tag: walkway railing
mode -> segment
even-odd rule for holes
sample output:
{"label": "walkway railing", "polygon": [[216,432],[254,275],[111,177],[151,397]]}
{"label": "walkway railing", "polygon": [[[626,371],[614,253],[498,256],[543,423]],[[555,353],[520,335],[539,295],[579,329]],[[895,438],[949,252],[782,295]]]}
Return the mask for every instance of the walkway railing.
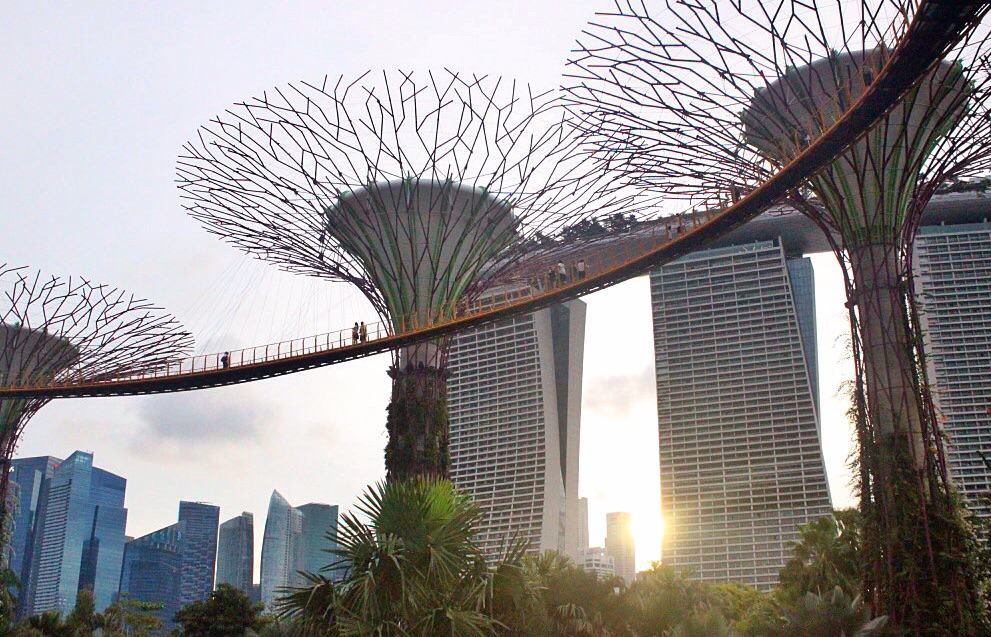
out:
{"label": "walkway railing", "polygon": [[[680,228],[658,223],[642,236],[633,231],[622,241],[593,242],[581,256],[586,261],[586,278],[566,277],[562,280],[543,276],[539,271],[526,273],[519,295],[511,294],[469,306],[452,308],[450,314],[421,326],[414,323],[399,333],[391,334],[389,328],[376,322],[366,326],[368,334],[364,342],[353,343],[352,328],[242,350],[195,356],[177,363],[127,377],[101,380],[66,378],[63,384],[0,387],[0,397],[46,396],[51,397],[146,393],[231,384],[319,366],[410,344],[518,312],[525,312],[608,286],[683,255],[742,225],[781,199],[868,131],[961,37],[989,11],[987,3],[970,0],[952,2],[922,1],[884,68],[844,114],[785,165],[747,195],[719,213],[683,218]],[[188,378],[200,378],[196,383],[181,382]],[[252,374],[237,374],[238,370],[251,370]],[[119,384],[121,389],[107,390]]]}
{"label": "walkway railing", "polygon": [[[196,355],[149,370],[113,378],[89,379],[74,376],[73,370],[67,370],[62,379],[44,384],[45,388],[72,387],[81,383],[92,385],[112,384],[137,380],[181,377],[257,365],[336,350],[367,348],[368,344],[398,337],[525,303],[596,276],[667,241],[671,241],[699,223],[703,214],[673,216],[664,223],[648,223],[620,234],[604,235],[588,243],[586,251],[568,254],[551,251],[534,259],[533,263],[493,282],[480,298],[472,303],[458,303],[449,309],[443,308],[436,319],[423,321],[414,317],[395,322],[404,327],[398,334],[389,323],[377,321],[349,327],[320,334],[227,351]],[[22,382],[7,378],[6,386],[12,389],[37,389],[42,387],[31,381]],[[560,265],[565,272],[560,274]]]}

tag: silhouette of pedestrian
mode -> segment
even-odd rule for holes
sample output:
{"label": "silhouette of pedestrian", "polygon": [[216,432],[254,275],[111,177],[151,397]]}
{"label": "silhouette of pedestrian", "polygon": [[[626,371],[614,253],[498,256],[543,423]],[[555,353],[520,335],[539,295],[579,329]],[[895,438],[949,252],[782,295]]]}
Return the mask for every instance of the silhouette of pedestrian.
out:
{"label": "silhouette of pedestrian", "polygon": [[363,320],[360,325],[360,331],[359,329],[360,338],[360,342],[365,343],[368,337],[368,333],[367,328]]}
{"label": "silhouette of pedestrian", "polygon": [[352,329],[352,344],[357,344],[359,341],[359,335],[360,331],[358,322],[355,323]]}
{"label": "silhouette of pedestrian", "polygon": [[221,365],[223,369],[228,369],[230,366],[230,352],[225,352],[221,358]]}
{"label": "silhouette of pedestrian", "polygon": [[559,261],[557,265],[557,271],[558,277],[561,283],[567,282],[568,276],[567,269],[563,262]]}
{"label": "silhouette of pedestrian", "polygon": [[586,263],[583,258],[579,259],[576,265],[576,269],[577,275],[579,279],[584,279],[586,275]]}
{"label": "silhouette of pedestrian", "polygon": [[548,287],[554,287],[556,284],[556,272],[553,267],[549,269],[547,277],[548,281]]}

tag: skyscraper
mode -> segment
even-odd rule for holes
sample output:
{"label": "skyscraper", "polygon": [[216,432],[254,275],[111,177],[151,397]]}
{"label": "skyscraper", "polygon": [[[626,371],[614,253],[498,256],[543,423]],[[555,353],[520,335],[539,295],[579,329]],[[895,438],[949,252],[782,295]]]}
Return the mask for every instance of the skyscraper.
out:
{"label": "skyscraper", "polygon": [[302,513],[292,507],[278,491],[273,491],[270,501],[265,524],[261,557],[261,566],[260,581],[262,601],[268,609],[276,598],[280,588],[295,584],[296,567],[300,562],[302,547],[301,537],[302,531]]}
{"label": "skyscraper", "polygon": [[181,607],[180,596],[182,573],[182,528],[185,523],[177,523],[129,541],[125,545],[123,564],[121,573],[120,592],[125,593],[132,599],[163,605],[155,613],[167,629],[172,627],[175,614]]}
{"label": "skyscraper", "polygon": [[250,594],[253,582],[254,535],[253,526],[253,515],[247,511],[221,524],[219,528],[219,534],[217,560],[217,585],[228,584]]}
{"label": "skyscraper", "polygon": [[79,589],[90,588],[93,592],[96,609],[100,612],[111,603],[119,588],[124,546],[124,532],[127,512],[123,505],[126,486],[125,478],[94,467],[92,454],[77,450],[53,470],[48,496],[39,511],[41,536],[37,554],[37,568],[33,568],[29,594],[30,615],[52,610],[68,613],[74,606]]}
{"label": "skyscraper", "polygon": [[579,553],[589,548],[588,504],[588,499],[583,497],[578,499],[577,546]]}
{"label": "skyscraper", "polygon": [[180,607],[205,599],[213,590],[214,586],[219,516],[219,507],[197,502],[180,501],[178,521],[181,526],[181,551],[182,555],[180,597]]}
{"label": "skyscraper", "polygon": [[[499,321],[454,336],[450,345],[448,390],[449,394],[451,479],[458,488],[470,494],[483,510],[484,518],[477,537],[488,554],[495,555],[517,534],[527,538],[533,551],[553,549],[577,558],[578,530],[578,462],[585,313],[585,303],[574,301],[533,313]],[[515,293],[519,290],[501,290],[488,297]]]}
{"label": "skyscraper", "polygon": [[627,512],[612,512],[607,514],[606,523],[605,554],[613,560],[616,575],[623,578],[627,584],[632,584],[636,577],[635,545],[632,527],[632,515]]}
{"label": "skyscraper", "polygon": [[[934,390],[934,399],[947,439],[947,460],[952,479],[975,513],[986,518],[991,517],[991,506],[981,496],[991,491],[991,470],[980,455],[991,460],[991,224],[984,221],[922,227],[916,240],[913,258],[927,356],[928,376]],[[972,195],[964,200],[969,207],[977,205]],[[951,197],[944,197],[944,205],[949,208]]]}
{"label": "skyscraper", "polygon": [[[338,507],[319,503],[311,503],[293,508],[278,491],[273,491],[268,509],[262,547],[260,592],[262,602],[269,608],[282,587],[302,585],[305,581],[297,574],[301,571],[319,572],[335,559],[326,551],[336,547],[336,543],[328,538],[328,532],[336,537]],[[328,573],[324,570],[325,575],[332,578],[339,575],[339,571]]]}
{"label": "skyscraper", "polygon": [[[337,558],[328,552],[336,547],[336,541],[329,538],[336,538],[338,513],[338,506],[316,503],[309,503],[296,508],[303,514],[301,533],[302,550],[300,555],[301,561],[298,570],[314,573],[319,573],[327,566],[335,562]],[[333,576],[328,572],[323,572],[327,577]]]}
{"label": "skyscraper", "polygon": [[47,498],[51,480],[56,466],[60,463],[61,459],[49,456],[27,458],[12,460],[11,484],[16,486],[16,503],[12,510],[12,525],[9,551],[9,567],[17,577],[20,584],[17,590],[19,616],[24,616],[27,609],[30,589],[32,565],[36,564],[34,557],[36,549],[40,543],[40,536],[41,521],[39,515],[42,504]]}
{"label": "skyscraper", "polygon": [[732,580],[768,589],[775,584],[800,525],[832,513],[820,443],[816,401],[815,319],[812,270],[808,259],[787,259],[779,240],[699,251],[651,273],[658,408],[662,513],[665,526],[662,561],[704,580]]}

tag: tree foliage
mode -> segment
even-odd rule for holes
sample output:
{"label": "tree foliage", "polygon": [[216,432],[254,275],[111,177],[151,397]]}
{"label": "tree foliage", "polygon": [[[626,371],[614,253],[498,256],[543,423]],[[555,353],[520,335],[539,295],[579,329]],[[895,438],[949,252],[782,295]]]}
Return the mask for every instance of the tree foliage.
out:
{"label": "tree foliage", "polygon": [[175,620],[181,625],[183,637],[242,637],[248,629],[262,628],[262,622],[259,616],[260,606],[252,602],[248,596],[241,590],[228,584],[220,584],[206,599],[189,604],[176,613]]}
{"label": "tree foliage", "polygon": [[[790,561],[781,573],[781,586],[766,594],[743,584],[701,582],[659,563],[642,572],[628,587],[620,578],[603,579],[582,569],[565,556],[552,551],[528,556],[524,544],[512,543],[501,560],[487,564],[475,533],[481,514],[477,506],[445,480],[418,477],[404,482],[389,482],[370,487],[358,502],[357,513],[343,516],[324,573],[346,571],[341,582],[322,574],[305,574],[307,585],[285,590],[277,609],[280,622],[254,629],[253,635],[357,637],[482,637],[794,637],[871,636],[886,626],[885,618],[873,619],[856,594],[861,531],[859,515],[847,510],[802,527]],[[229,634],[186,632],[189,636]]]}
{"label": "tree foliage", "polygon": [[[506,559],[490,567],[474,535],[482,512],[469,498],[456,492],[447,480],[418,477],[407,481],[381,483],[367,490],[356,507],[363,520],[354,514],[343,515],[336,534],[335,559],[326,570],[348,564],[342,581],[336,585],[326,578],[310,573],[308,586],[287,591],[279,606],[280,617],[305,625],[310,631],[344,635],[447,636],[475,636],[495,634],[497,623],[493,616],[493,591],[509,591],[522,584],[521,546],[510,546]],[[511,602],[501,609],[508,613],[515,610]]]}
{"label": "tree foliage", "polygon": [[860,574],[861,564],[859,557],[861,542],[861,518],[858,510],[848,509],[835,511],[833,516],[824,517],[803,526],[799,529],[799,540],[794,547],[794,555],[785,565],[780,574],[780,585],[799,596],[809,592],[821,594],[830,592],[837,586],[849,594],[856,594],[860,589]]}
{"label": "tree foliage", "polygon": [[3,634],[11,634],[15,637],[150,637],[163,625],[154,612],[161,609],[161,604],[145,602],[130,598],[127,594],[122,594],[101,613],[96,611],[92,590],[83,589],[78,592],[73,610],[64,618],[56,611],[49,611],[29,617]]}

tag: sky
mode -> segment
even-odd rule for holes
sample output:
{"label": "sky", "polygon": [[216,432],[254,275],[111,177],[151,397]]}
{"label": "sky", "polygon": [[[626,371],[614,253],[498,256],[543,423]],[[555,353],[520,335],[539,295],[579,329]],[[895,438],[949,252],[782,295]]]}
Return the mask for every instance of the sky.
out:
{"label": "sky", "polygon": [[[337,1],[329,2],[6,3],[0,26],[0,149],[0,262],[29,265],[57,274],[80,274],[123,287],[168,308],[197,335],[198,351],[219,351],[335,329],[373,313],[358,293],[344,286],[290,276],[244,256],[207,233],[182,211],[174,181],[176,155],[197,127],[229,105],[286,82],[383,69],[440,69],[505,76],[543,88],[558,87],[565,60],[584,24],[609,3],[602,0]],[[77,449],[93,451],[96,465],[127,477],[128,535],[137,536],[175,522],[180,499],[220,504],[222,521],[245,511],[254,512],[257,553],[271,490],[278,489],[291,503],[326,502],[347,507],[366,485],[382,478],[388,356],[377,357],[246,385],[165,396],[55,401],[29,423],[17,455],[67,455]],[[639,568],[658,558],[660,537],[656,410],[648,281],[643,276],[588,297],[579,492],[590,499],[590,538],[594,544],[603,540],[606,512],[624,510],[634,513]],[[852,504],[847,465],[851,434],[837,390],[851,372],[844,345],[847,335],[838,270],[831,255],[815,255],[824,453],[835,507]]]}

